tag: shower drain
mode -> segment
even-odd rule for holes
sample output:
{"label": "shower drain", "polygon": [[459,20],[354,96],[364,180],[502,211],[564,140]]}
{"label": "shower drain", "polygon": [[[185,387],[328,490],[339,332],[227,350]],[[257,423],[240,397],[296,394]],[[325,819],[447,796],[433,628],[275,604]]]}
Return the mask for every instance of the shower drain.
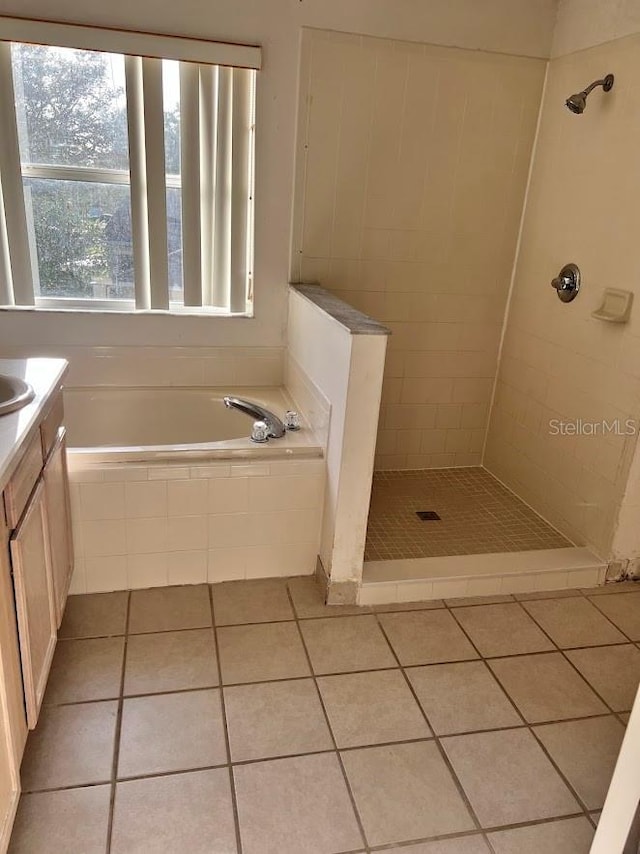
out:
{"label": "shower drain", "polygon": [[432,521],[441,520],[441,518],[436,511],[428,510],[422,511],[416,511],[416,515],[423,521]]}

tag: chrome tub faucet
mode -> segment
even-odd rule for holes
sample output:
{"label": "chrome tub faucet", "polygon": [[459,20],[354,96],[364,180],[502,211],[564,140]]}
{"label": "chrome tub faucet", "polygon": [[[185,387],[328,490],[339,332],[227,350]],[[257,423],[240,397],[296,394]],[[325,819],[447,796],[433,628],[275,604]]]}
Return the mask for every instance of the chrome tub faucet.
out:
{"label": "chrome tub faucet", "polygon": [[226,407],[237,409],[257,421],[262,421],[267,425],[269,432],[269,437],[274,438],[282,438],[286,431],[285,426],[281,419],[274,414],[257,403],[236,397],[226,396],[223,399]]}

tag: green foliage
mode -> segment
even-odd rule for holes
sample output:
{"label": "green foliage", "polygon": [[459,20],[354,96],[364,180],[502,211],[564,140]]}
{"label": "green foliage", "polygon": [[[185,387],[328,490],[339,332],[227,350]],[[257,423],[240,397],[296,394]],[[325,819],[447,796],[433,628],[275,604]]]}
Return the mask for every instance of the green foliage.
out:
{"label": "green foliage", "polygon": [[[14,44],[12,51],[22,163],[128,170],[127,114],[124,87],[123,58],[95,52]],[[73,181],[26,179],[25,184],[27,202],[32,211],[42,295],[93,297],[95,285],[110,282],[110,295],[130,297],[133,291],[130,196],[127,186]],[[165,143],[168,171],[179,171],[179,112],[177,108],[168,118]]]}

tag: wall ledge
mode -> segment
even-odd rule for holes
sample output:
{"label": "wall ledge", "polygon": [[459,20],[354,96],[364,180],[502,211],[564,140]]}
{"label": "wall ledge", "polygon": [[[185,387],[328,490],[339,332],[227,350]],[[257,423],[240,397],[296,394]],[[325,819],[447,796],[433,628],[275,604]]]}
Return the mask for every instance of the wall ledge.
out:
{"label": "wall ledge", "polygon": [[335,320],[352,335],[380,335],[387,336],[392,334],[390,329],[356,309],[319,285],[309,284],[293,284],[289,286],[295,291],[325,312]]}

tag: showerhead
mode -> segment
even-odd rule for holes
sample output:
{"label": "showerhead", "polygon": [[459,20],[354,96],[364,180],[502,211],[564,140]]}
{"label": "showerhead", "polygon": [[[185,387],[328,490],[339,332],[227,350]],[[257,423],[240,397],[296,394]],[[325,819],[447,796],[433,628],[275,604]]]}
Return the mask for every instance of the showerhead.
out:
{"label": "showerhead", "polygon": [[598,86],[602,86],[603,91],[607,92],[612,89],[614,82],[614,74],[607,74],[603,79],[597,80],[592,83],[584,90],[570,96],[565,102],[568,109],[575,114],[582,114],[586,107],[587,98],[591,91]]}

